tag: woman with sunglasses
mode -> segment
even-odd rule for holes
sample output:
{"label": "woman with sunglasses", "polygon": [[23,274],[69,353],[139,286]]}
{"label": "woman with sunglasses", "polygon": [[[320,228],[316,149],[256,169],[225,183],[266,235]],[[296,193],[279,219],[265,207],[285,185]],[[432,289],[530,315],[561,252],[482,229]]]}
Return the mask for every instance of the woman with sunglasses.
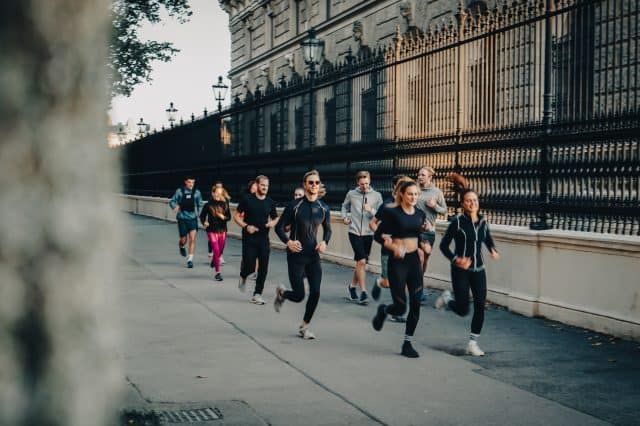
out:
{"label": "woman with sunglasses", "polygon": [[407,298],[405,288],[409,291],[409,312],[406,320],[404,341],[402,347],[401,354],[410,358],[416,358],[420,356],[411,343],[419,319],[420,309],[420,303],[419,296],[422,290],[422,271],[420,259],[418,252],[420,237],[423,231],[426,217],[424,212],[415,207],[419,196],[418,186],[413,180],[399,182],[395,196],[395,205],[385,208],[382,214],[381,221],[374,234],[374,239],[392,253],[388,260],[388,277],[393,301],[391,305],[379,304],[377,313],[372,322],[373,328],[377,331],[381,330],[387,315],[399,316],[404,314],[407,308]]}
{"label": "woman with sunglasses", "polygon": [[[282,285],[277,288],[274,303],[274,309],[279,312],[284,301],[289,300],[298,304],[304,299],[305,291],[303,279],[306,275],[309,286],[309,295],[307,301],[303,320],[298,330],[300,337],[306,340],[315,339],[315,335],[310,331],[308,327],[319,301],[322,273],[320,259],[320,254],[324,252],[331,237],[330,214],[330,209],[325,203],[319,200],[320,184],[320,175],[315,169],[304,174],[303,183],[305,193],[304,197],[292,201],[285,209],[276,227],[276,232],[281,241],[287,245],[287,261],[289,278],[292,290],[286,290]],[[317,230],[320,225],[323,229],[323,236],[320,242],[316,240]],[[286,228],[291,229],[288,235]]]}
{"label": "woman with sunglasses", "polygon": [[[466,351],[473,356],[482,356],[486,353],[479,347],[477,342],[483,326],[486,295],[487,291],[484,259],[482,255],[481,247],[484,243],[493,259],[498,260],[499,256],[489,230],[489,225],[483,216],[479,212],[479,204],[477,192],[467,188],[461,191],[462,207],[463,213],[455,217],[451,222],[440,244],[440,249],[444,255],[451,263],[451,279],[454,295],[448,290],[444,291],[435,303],[436,310],[447,307],[460,316],[466,316],[469,312],[469,289],[473,296],[474,313],[472,318],[470,338]],[[449,247],[452,239],[456,245],[453,252]]]}

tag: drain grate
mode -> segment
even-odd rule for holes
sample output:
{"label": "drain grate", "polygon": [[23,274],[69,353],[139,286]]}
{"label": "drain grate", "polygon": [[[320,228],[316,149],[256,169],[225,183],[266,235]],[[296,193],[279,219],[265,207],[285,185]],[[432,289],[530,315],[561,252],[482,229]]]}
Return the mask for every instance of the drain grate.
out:
{"label": "drain grate", "polygon": [[168,423],[187,423],[204,422],[218,420],[220,420],[224,417],[218,408],[210,407],[200,408],[180,410],[164,411],[155,411],[161,420]]}

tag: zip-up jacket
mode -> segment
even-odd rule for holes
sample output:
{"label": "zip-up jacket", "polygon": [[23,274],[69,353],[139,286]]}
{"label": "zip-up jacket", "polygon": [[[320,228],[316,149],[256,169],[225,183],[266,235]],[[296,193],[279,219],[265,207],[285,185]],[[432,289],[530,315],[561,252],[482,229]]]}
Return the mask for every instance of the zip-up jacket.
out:
{"label": "zip-up jacket", "polygon": [[[169,203],[170,208],[173,209],[177,206],[181,206],[181,208],[176,215],[177,220],[198,219],[198,212],[202,207],[204,203],[200,191],[196,189],[190,190],[185,187],[177,189]],[[183,206],[189,206],[184,210]]]}
{"label": "zip-up jacket", "polygon": [[[373,231],[369,227],[369,223],[375,215],[377,210],[382,206],[383,202],[382,195],[378,192],[372,189],[365,193],[356,188],[348,192],[342,205],[341,212],[343,220],[350,216],[351,221],[348,232],[358,236],[364,236],[373,235]],[[371,207],[373,211],[369,212],[364,210],[365,199]]]}
{"label": "zip-up jacket", "polygon": [[[447,206],[442,191],[433,184],[426,188],[422,188],[417,202],[416,206],[425,213],[427,221],[433,226],[435,226],[436,219],[438,215],[445,215],[447,212]],[[434,208],[428,206],[426,201],[433,197],[437,203]]]}
{"label": "zip-up jacket", "polygon": [[[302,246],[302,251],[298,253],[289,253],[292,255],[304,255],[308,256],[319,255],[315,249],[318,243],[316,235],[318,227],[322,225],[323,231],[323,235],[322,240],[328,244],[332,234],[330,222],[330,209],[325,203],[319,200],[309,201],[306,196],[301,199],[295,200],[288,204],[278,222],[275,231],[282,242],[286,244],[291,240],[296,240],[300,242]],[[290,225],[290,235],[284,230]]]}
{"label": "zip-up jacket", "polygon": [[[479,215],[477,223],[473,223],[469,216],[463,214],[457,216],[452,219],[440,243],[440,249],[444,256],[455,266],[454,262],[459,257],[470,257],[472,262],[468,270],[473,271],[480,271],[484,269],[484,262],[481,249],[483,242],[489,251],[496,248],[490,233],[488,223],[481,214]],[[453,253],[449,247],[452,240],[456,243]]]}

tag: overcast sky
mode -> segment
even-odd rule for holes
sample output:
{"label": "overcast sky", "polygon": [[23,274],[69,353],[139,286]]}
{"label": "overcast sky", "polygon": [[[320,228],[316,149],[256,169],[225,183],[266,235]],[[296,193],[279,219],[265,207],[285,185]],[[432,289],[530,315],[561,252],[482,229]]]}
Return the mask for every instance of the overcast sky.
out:
{"label": "overcast sky", "polygon": [[[152,75],[153,81],[136,87],[130,98],[118,97],[113,100],[110,116],[113,123],[125,122],[130,118],[137,122],[142,117],[153,129],[168,124],[165,110],[172,100],[178,111],[178,118],[190,119],[190,114],[201,115],[205,107],[210,111],[217,107],[211,87],[217,80],[218,75],[225,77],[225,83],[229,85],[226,75],[230,67],[230,36],[228,28],[228,16],[220,8],[217,0],[191,0],[190,4],[193,11],[190,21],[182,25],[175,21],[169,20],[154,26],[143,27],[142,37],[159,41],[170,41],[180,50],[169,63],[154,62]],[[228,92],[226,102],[230,102]]]}

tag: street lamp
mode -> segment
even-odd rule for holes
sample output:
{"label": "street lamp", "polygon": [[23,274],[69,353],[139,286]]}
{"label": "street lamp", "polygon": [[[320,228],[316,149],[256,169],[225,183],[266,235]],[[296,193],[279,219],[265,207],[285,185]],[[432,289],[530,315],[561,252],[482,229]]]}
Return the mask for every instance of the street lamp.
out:
{"label": "street lamp", "polygon": [[314,104],[313,89],[314,77],[316,72],[316,68],[320,63],[323,56],[324,48],[325,44],[323,40],[318,39],[313,28],[308,31],[308,37],[301,42],[303,57],[305,63],[309,68],[310,83],[309,88],[309,144],[310,148],[313,148],[315,135],[314,126],[314,115],[313,110]]}
{"label": "street lamp", "polygon": [[140,118],[140,120],[137,124],[138,128],[138,131],[139,135],[144,136],[146,132],[147,125],[148,124],[144,123],[143,118]]}
{"label": "street lamp", "polygon": [[170,107],[165,110],[167,114],[168,120],[170,123],[170,127],[173,127],[176,120],[177,113],[178,111],[174,106],[173,102],[170,102]]}
{"label": "street lamp", "polygon": [[222,109],[222,101],[225,99],[227,90],[228,90],[228,86],[223,83],[223,77],[219,75],[217,84],[211,85],[214,92],[214,96],[216,101],[218,101],[218,111],[220,112]]}

